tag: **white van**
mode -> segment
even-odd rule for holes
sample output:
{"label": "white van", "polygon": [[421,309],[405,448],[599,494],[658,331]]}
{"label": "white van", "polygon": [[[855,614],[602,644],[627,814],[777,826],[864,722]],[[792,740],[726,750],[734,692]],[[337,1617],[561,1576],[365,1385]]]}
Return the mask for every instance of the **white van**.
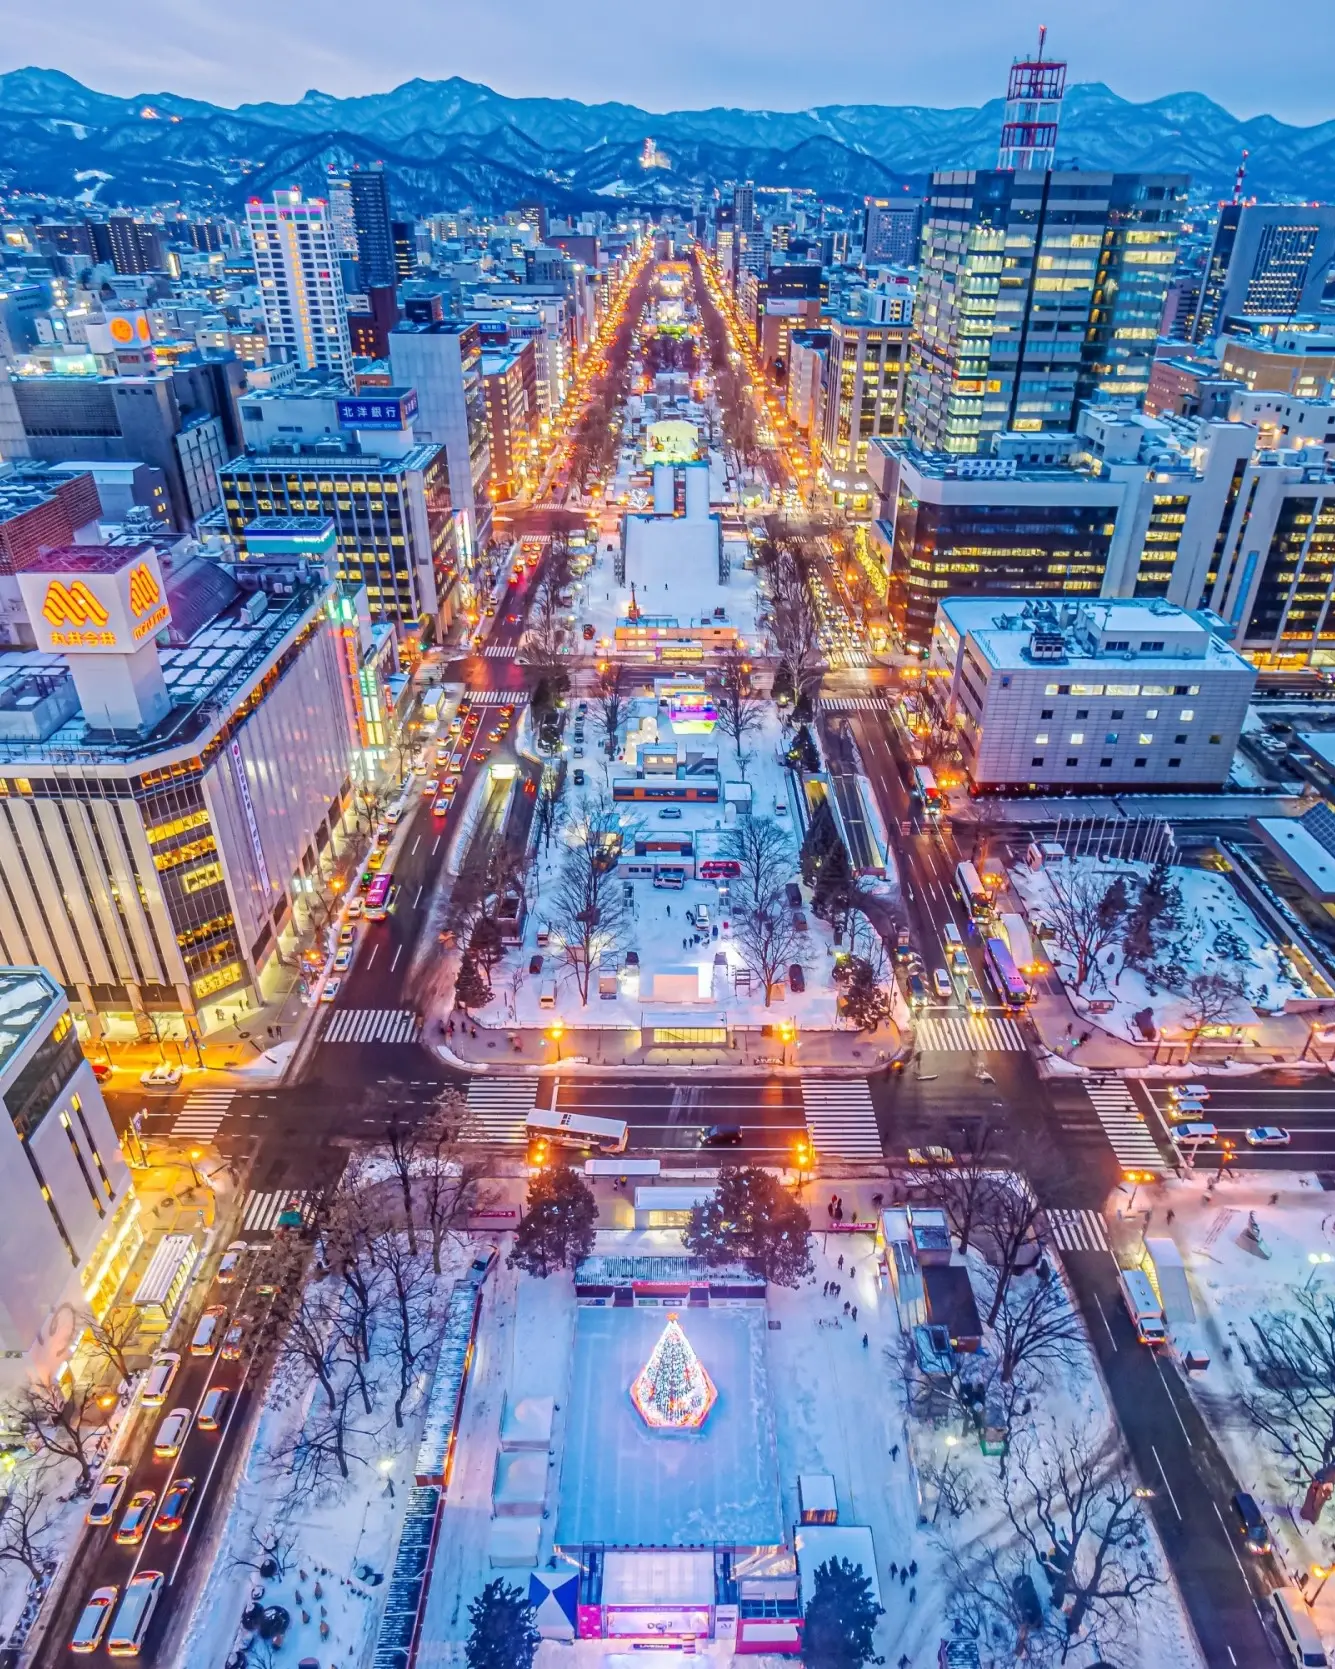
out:
{"label": "white van", "polygon": [[1139,1342],[1151,1346],[1166,1343],[1167,1331],[1160,1302],[1148,1277],[1142,1270],[1119,1270],[1119,1286],[1125,1307],[1133,1323]]}
{"label": "white van", "polygon": [[1215,1141],[1218,1135],[1217,1129],[1212,1123],[1192,1121],[1175,1125],[1172,1131],[1172,1137],[1175,1143],[1188,1142],[1195,1144],[1205,1141]]}
{"label": "white van", "polygon": [[144,1382],[140,1402],[145,1406],[154,1407],[163,1405],[180,1366],[181,1356],[175,1352],[161,1352],[155,1358]]}
{"label": "white van", "polygon": [[963,941],[958,929],[952,920],[944,923],[942,930],[943,944],[948,954],[955,949],[963,947]]}
{"label": "white van", "polygon": [[556,987],[554,981],[546,981],[541,985],[539,1001],[542,1008],[554,1008],[556,1000]]}
{"label": "white van", "polygon": [[1296,1587],[1286,1586],[1272,1591],[1270,1598],[1278,1630],[1291,1660],[1298,1669],[1327,1669],[1329,1661],[1300,1591]]}
{"label": "white van", "polygon": [[191,1340],[189,1349],[191,1355],[205,1357],[212,1356],[216,1348],[218,1336],[224,1326],[228,1312],[224,1305],[214,1305],[206,1309],[201,1316]]}
{"label": "white van", "polygon": [[134,1576],[128,1584],[107,1640],[107,1652],[113,1656],[136,1657],[140,1655],[164,1582],[163,1572],[143,1571]]}

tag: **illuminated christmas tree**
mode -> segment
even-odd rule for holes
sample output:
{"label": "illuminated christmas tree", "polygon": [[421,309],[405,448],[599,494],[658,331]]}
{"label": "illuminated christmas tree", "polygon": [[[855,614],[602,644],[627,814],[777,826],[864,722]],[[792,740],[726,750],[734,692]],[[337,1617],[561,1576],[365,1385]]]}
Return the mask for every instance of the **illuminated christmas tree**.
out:
{"label": "illuminated christmas tree", "polygon": [[717,1390],[696,1355],[679,1324],[675,1313],[669,1313],[666,1326],[645,1365],[630,1388],[630,1395],[640,1415],[651,1428],[665,1430],[689,1430],[702,1425],[717,1398]]}

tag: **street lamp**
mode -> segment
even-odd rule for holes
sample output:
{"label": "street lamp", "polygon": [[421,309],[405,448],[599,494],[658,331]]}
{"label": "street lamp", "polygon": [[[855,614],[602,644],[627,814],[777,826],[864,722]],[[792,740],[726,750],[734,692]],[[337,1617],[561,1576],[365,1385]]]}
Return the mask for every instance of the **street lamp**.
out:
{"label": "street lamp", "polygon": [[561,1051],[561,1040],[564,1028],[561,1022],[557,1020],[552,1023],[548,1031],[548,1035],[555,1047],[556,1053],[556,1061],[560,1062],[562,1058]]}
{"label": "street lamp", "polygon": [[1310,1567],[1311,1574],[1320,1579],[1314,1593],[1305,1596],[1309,1609],[1314,1606],[1331,1574],[1335,1572],[1335,1564],[1326,1565],[1314,1564]]}
{"label": "street lamp", "polygon": [[805,1183],[804,1171],[811,1168],[813,1160],[813,1152],[808,1135],[800,1134],[794,1139],[794,1161],[797,1172],[796,1188],[799,1192]]}
{"label": "street lamp", "polygon": [[1332,1254],[1328,1252],[1309,1252],[1307,1255],[1309,1263],[1312,1267],[1303,1288],[1304,1292],[1309,1291],[1316,1276],[1319,1267],[1332,1262]]}

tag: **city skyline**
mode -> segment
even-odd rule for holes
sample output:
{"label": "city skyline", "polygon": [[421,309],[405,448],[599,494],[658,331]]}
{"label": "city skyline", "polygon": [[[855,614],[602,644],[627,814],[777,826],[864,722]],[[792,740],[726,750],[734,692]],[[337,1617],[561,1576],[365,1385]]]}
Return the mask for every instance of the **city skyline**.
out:
{"label": "city skyline", "polygon": [[[1005,63],[1027,48],[1049,13],[1029,0],[1000,14],[976,0],[964,0],[947,35],[923,17],[888,15],[865,0],[845,0],[817,36],[750,0],[711,20],[710,34],[666,28],[654,13],[615,15],[602,3],[558,31],[547,30],[530,0],[497,10],[466,0],[451,12],[448,33],[417,3],[400,11],[400,28],[368,37],[348,9],[342,34],[335,4],[315,38],[301,16],[245,0],[224,24],[193,15],[187,24],[158,0],[140,8],[145,27],[129,33],[85,0],[58,16],[33,9],[10,21],[0,62],[7,71],[30,65],[61,69],[103,90],[127,96],[167,90],[232,106],[255,100],[295,101],[310,87],[340,98],[382,92],[416,76],[478,80],[510,96],[629,102],[656,112],[721,105],[792,110],[833,103],[913,104],[946,109],[977,105],[1000,95]],[[1249,33],[1246,52],[1237,50],[1249,16],[1243,8],[1186,0],[1167,16],[1147,0],[1136,0],[1113,20],[1062,16],[1051,29],[1050,50],[1070,61],[1072,81],[1099,81],[1137,103],[1188,91],[1204,94],[1243,120],[1264,113],[1295,125],[1314,125],[1332,117],[1323,53],[1292,54],[1293,38],[1330,38],[1329,13],[1313,0],[1301,0],[1283,37]],[[270,48],[258,56],[242,44],[253,38],[252,22]]]}

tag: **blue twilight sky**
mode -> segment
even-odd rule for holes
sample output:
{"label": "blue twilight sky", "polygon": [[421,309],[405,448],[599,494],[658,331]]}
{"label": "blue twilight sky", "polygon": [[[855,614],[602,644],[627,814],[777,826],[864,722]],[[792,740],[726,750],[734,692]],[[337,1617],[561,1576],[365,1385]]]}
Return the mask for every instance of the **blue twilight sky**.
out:
{"label": "blue twilight sky", "polygon": [[1330,0],[1288,0],[1281,6],[1250,0],[1112,0],[1079,6],[1002,0],[715,0],[392,0],[389,5],[348,0],[63,0],[60,5],[10,5],[0,37],[0,69],[32,64],[65,70],[97,89],[127,95],[166,89],[231,105],[254,99],[291,100],[312,86],[342,96],[386,90],[404,80],[462,75],[510,94],[622,100],[657,110],[725,104],[793,110],[833,101],[972,106],[1001,91],[1010,57],[1029,48],[1040,22],[1051,23],[1050,49],[1069,60],[1071,80],[1102,81],[1124,96],[1141,101],[1184,90],[1201,91],[1242,117],[1265,112],[1304,125],[1335,116],[1335,7]]}

